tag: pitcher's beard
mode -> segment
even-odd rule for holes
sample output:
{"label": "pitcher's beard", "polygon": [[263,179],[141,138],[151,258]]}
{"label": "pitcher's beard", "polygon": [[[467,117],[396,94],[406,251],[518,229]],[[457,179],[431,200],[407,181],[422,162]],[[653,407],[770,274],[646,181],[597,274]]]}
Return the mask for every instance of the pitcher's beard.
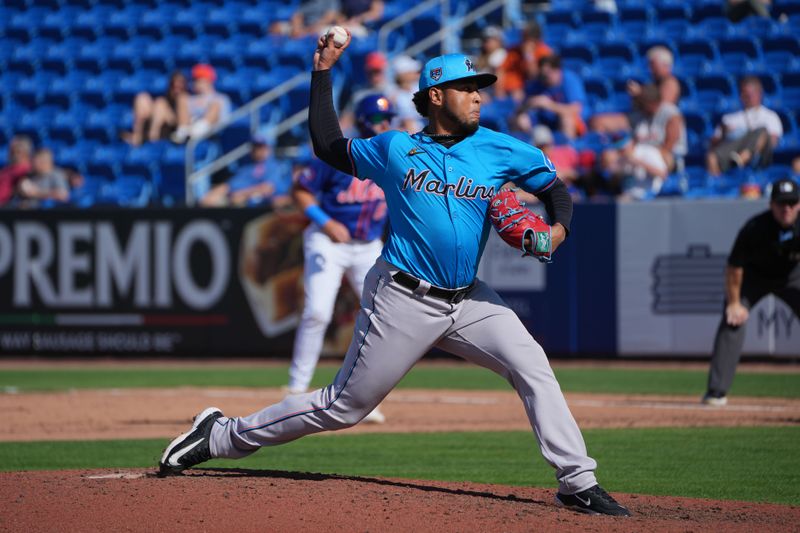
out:
{"label": "pitcher's beard", "polygon": [[442,113],[457,127],[457,131],[452,132],[456,135],[463,135],[465,136],[470,135],[476,132],[479,126],[479,121],[469,122],[460,118],[445,105],[442,109]]}

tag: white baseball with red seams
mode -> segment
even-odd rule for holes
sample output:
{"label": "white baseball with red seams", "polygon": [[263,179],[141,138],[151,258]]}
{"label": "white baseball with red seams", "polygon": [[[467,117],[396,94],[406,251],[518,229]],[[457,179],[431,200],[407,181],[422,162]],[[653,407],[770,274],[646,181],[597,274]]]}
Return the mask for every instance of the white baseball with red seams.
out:
{"label": "white baseball with red seams", "polygon": [[335,45],[338,48],[342,47],[347,41],[348,37],[348,33],[346,29],[342,27],[337,25],[332,27],[328,30],[327,35],[329,38],[332,37]]}

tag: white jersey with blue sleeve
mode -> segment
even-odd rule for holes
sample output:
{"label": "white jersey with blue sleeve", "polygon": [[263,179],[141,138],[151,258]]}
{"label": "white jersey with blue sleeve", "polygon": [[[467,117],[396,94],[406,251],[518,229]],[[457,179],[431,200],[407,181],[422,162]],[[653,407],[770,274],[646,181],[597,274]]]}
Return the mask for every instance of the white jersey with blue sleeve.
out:
{"label": "white jersey with blue sleeve", "polygon": [[385,260],[413,275],[439,287],[456,288],[468,285],[474,280],[491,225],[487,216],[490,200],[504,184],[510,181],[530,193],[542,193],[557,181],[554,165],[540,150],[510,136],[481,127],[473,134],[449,148],[438,143],[422,132],[411,135],[404,132],[391,131],[369,139],[350,139],[349,150],[354,175],[361,179],[370,179],[383,189],[389,211],[390,231],[382,255]]}

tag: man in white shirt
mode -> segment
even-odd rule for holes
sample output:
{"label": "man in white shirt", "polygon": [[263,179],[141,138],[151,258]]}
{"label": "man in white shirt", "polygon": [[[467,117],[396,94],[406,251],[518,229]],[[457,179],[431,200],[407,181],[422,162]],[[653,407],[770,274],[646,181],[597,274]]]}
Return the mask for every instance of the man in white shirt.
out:
{"label": "man in white shirt", "polygon": [[728,170],[734,165],[738,167],[750,166],[764,168],[771,163],[773,150],[783,133],[782,124],[778,114],[762,105],[763,88],[758,76],[744,76],[739,83],[740,99],[744,110],[723,115],[720,123],[715,130],[707,157],[707,169],[710,174],[716,176]]}

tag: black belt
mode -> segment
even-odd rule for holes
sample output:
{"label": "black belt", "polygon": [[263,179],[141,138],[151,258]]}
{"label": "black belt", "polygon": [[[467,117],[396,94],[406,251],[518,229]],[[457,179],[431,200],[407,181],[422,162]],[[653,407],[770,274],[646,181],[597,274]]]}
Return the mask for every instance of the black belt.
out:
{"label": "black belt", "polygon": [[[461,302],[465,296],[473,287],[474,283],[466,287],[459,289],[447,289],[431,285],[426,294],[436,298],[441,299],[453,304]],[[417,289],[420,284],[420,280],[413,276],[402,271],[398,271],[391,278],[400,285],[413,291]]]}

